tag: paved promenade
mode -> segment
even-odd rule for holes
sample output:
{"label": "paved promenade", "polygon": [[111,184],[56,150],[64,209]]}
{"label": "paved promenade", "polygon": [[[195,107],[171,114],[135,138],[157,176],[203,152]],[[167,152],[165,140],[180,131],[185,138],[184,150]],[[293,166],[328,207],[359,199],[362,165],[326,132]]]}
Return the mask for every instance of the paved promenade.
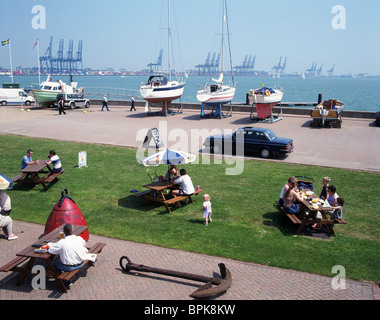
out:
{"label": "paved promenade", "polygon": [[245,126],[270,127],[278,136],[293,138],[295,147],[295,151],[285,159],[271,160],[283,162],[335,167],[380,172],[380,140],[378,139],[380,128],[373,125],[374,120],[364,119],[345,118],[341,129],[318,128],[310,127],[311,117],[306,116],[284,115],[284,119],[273,124],[263,123],[252,123],[249,118],[249,113],[239,112],[233,113],[232,117],[223,119],[200,119],[200,113],[196,110],[185,110],[183,114],[165,117],[147,117],[142,107],[137,107],[137,111],[129,112],[129,107],[110,106],[110,112],[100,110],[101,106],[93,106],[84,113],[82,109],[68,110],[66,115],[59,115],[57,110],[46,109],[23,112],[17,107],[0,107],[0,133],[6,133],[47,138],[57,138],[63,140],[137,147],[141,146],[148,129],[157,127],[166,147],[180,148],[196,154],[202,147],[203,138],[211,133],[221,133],[233,130]]}
{"label": "paved promenade", "polygon": [[[219,273],[218,263],[223,262],[232,273],[232,286],[225,294],[218,296],[216,300],[367,300],[380,299],[380,290],[376,284],[347,280],[345,290],[334,290],[331,284],[332,278],[303,272],[299,272],[193,253],[98,236],[91,234],[91,226],[90,233],[89,246],[97,242],[103,242],[107,244],[99,255],[94,267],[80,272],[67,294],[60,293],[54,280],[48,281],[45,289],[32,289],[32,275],[28,276],[20,287],[15,286],[19,274],[11,273],[0,273],[0,300],[43,300],[48,299],[71,300],[83,299],[90,300],[192,300],[189,295],[204,283],[153,274],[124,273],[119,265],[120,257],[126,255],[135,263],[167,269],[193,273],[211,277]],[[44,226],[19,221],[15,221],[14,231],[20,238],[12,242],[0,238],[0,265],[5,264],[18,252],[38,238],[44,232]]]}
{"label": "paved promenade", "polygon": [[[232,287],[224,294],[217,297],[218,300],[380,300],[379,286],[373,283],[347,280],[346,289],[334,290],[331,284],[332,278],[303,272],[299,272],[232,260],[103,237],[92,234],[89,226],[90,236],[89,245],[99,241],[107,244],[96,263],[88,272],[82,271],[66,295],[59,292],[54,281],[48,281],[45,289],[33,290],[31,284],[32,276],[28,276],[21,287],[16,287],[17,274],[9,273],[0,273],[0,300],[43,300],[47,299],[72,300],[80,299],[93,300],[113,299],[118,300],[190,300],[189,295],[200,286],[200,283],[152,274],[123,273],[119,265],[120,256],[126,255],[135,263],[215,277],[219,272],[218,263],[224,262],[231,272],[233,279]],[[190,130],[217,130],[234,129],[252,124],[249,120],[249,114],[237,113],[230,118],[218,120],[214,119],[199,120],[199,111],[186,111],[182,114],[165,118],[161,117],[146,117],[141,107],[135,112],[129,112],[129,107],[114,107],[110,104],[110,112],[100,112],[100,107],[92,107],[85,113],[81,110],[68,111],[66,116],[59,116],[56,110],[33,110],[29,112],[21,112],[18,108],[0,107],[0,133],[24,135],[33,137],[56,138],[69,141],[78,141],[136,147],[141,146],[147,130],[153,127],[159,128],[165,142],[165,147],[178,146],[178,137],[186,137],[181,141],[182,145],[188,143],[189,151],[201,149],[200,141],[194,141]],[[360,119],[345,119],[341,129],[310,128],[310,117],[288,116],[274,124],[254,124],[254,126],[270,127],[280,136],[293,137],[296,151],[287,158],[272,161],[339,167],[380,172],[379,128],[373,127],[372,120]],[[18,252],[31,243],[43,233],[44,226],[18,221],[14,221],[14,231],[20,238],[12,242],[0,237],[0,265],[5,264]],[[334,140],[334,148],[328,148]]]}

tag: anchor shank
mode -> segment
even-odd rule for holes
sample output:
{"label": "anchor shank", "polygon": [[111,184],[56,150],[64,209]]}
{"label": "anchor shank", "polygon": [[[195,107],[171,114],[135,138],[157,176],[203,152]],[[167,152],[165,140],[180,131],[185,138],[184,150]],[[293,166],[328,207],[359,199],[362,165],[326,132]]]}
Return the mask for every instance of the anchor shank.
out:
{"label": "anchor shank", "polygon": [[132,270],[144,272],[160,274],[180,278],[202,282],[206,283],[210,282],[215,285],[219,285],[221,283],[222,279],[221,279],[199,275],[171,270],[169,270],[158,268],[151,267],[143,265],[139,265],[132,263],[128,264],[127,264],[125,268],[129,271]]}

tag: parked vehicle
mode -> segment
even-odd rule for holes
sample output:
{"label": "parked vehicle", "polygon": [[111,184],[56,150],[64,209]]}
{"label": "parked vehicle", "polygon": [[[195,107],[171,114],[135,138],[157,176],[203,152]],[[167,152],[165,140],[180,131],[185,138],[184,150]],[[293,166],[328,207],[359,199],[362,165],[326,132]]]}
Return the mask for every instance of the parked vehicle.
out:
{"label": "parked vehicle", "polygon": [[23,89],[15,88],[0,88],[0,103],[2,106],[6,106],[7,104],[14,105],[30,105],[34,103],[35,99],[31,96],[26,93]]}
{"label": "parked vehicle", "polygon": [[89,108],[91,104],[90,100],[83,97],[83,94],[78,93],[74,93],[70,94],[60,93],[61,94],[57,94],[55,105],[57,105],[58,100],[61,96],[65,101],[64,106],[73,109],[81,107]]}
{"label": "parked vehicle", "polygon": [[236,155],[236,146],[244,146],[244,155],[254,153],[259,153],[263,158],[267,158],[277,153],[288,155],[290,153],[294,150],[293,139],[278,137],[271,129],[250,127],[243,127],[240,128],[230,135],[220,135],[210,136],[206,138],[203,144],[206,148],[209,148],[211,153],[224,154],[228,154],[230,149],[231,153]]}
{"label": "parked vehicle", "polygon": [[380,111],[378,111],[376,117],[375,124],[376,126],[380,126]]}

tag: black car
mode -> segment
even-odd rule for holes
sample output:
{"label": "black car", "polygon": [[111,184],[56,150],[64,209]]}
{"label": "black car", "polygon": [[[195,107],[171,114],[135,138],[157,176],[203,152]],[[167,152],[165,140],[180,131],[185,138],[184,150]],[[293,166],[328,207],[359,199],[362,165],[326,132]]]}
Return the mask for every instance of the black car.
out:
{"label": "black car", "polygon": [[376,126],[380,126],[380,111],[378,111],[376,117],[375,124]]}
{"label": "black car", "polygon": [[230,135],[216,135],[207,137],[203,144],[207,148],[209,148],[211,153],[222,154],[231,154],[244,155],[252,153],[259,153],[264,159],[274,155],[275,153],[288,154],[294,150],[293,139],[278,137],[271,129],[248,127],[241,127]]}

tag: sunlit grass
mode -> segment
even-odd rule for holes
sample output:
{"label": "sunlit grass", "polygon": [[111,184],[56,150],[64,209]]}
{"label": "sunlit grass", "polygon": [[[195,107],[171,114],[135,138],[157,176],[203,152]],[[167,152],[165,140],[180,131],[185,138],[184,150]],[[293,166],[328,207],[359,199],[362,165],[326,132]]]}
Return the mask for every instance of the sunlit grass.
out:
{"label": "sunlit grass", "polygon": [[[189,164],[181,167],[186,168],[194,183],[210,194],[213,211],[213,222],[204,227],[201,209],[202,195],[194,196],[195,203],[173,210],[172,214],[166,213],[165,207],[154,203],[144,206],[144,200],[134,197],[130,191],[134,189],[144,191],[143,185],[149,182],[145,167],[140,167],[136,160],[135,150],[129,148],[30,138],[8,135],[0,135],[0,172],[12,178],[20,172],[20,162],[29,147],[34,150],[34,159],[45,159],[49,150],[54,149],[60,157],[65,171],[57,183],[51,184],[47,192],[40,185],[20,189],[18,185],[8,192],[12,200],[12,218],[22,220],[44,225],[51,211],[60,198],[62,189],[67,188],[70,196],[74,199],[85,217],[91,233],[138,242],[191,251],[245,261],[333,276],[331,269],[335,265],[344,265],[348,278],[372,280],[380,279],[378,263],[380,259],[380,218],[377,213],[380,206],[378,194],[380,187],[380,175],[374,173],[254,160],[245,161],[243,173],[235,176],[225,174],[227,168],[234,165],[208,163],[207,158],[196,165]],[[322,177],[330,176],[340,196],[345,197],[344,218],[349,224],[335,227],[336,235],[328,240],[320,240],[303,236],[295,236],[295,227],[274,205],[283,184],[292,175],[306,175],[315,179],[315,189],[317,193],[322,189]],[[87,168],[77,168],[78,152],[88,151]],[[151,170],[163,175],[167,167],[162,166]]]}

